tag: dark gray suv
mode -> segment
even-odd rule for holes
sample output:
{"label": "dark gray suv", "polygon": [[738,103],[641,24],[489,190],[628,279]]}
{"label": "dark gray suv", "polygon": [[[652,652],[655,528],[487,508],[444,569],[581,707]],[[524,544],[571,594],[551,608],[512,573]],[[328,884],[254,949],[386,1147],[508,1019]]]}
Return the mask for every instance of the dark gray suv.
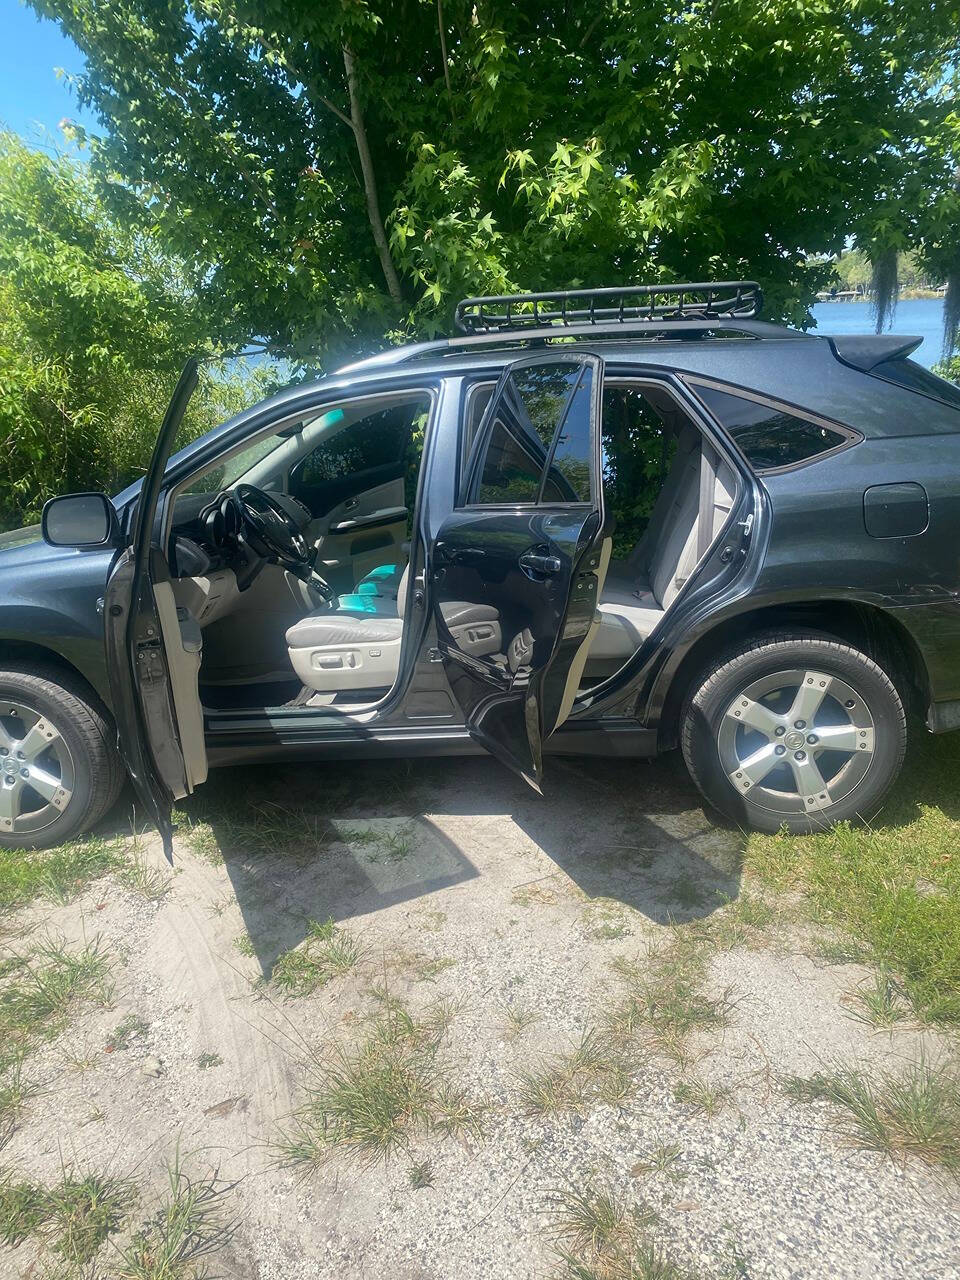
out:
{"label": "dark gray suv", "polygon": [[[886,336],[821,338],[756,321],[759,287],[740,282],[469,299],[457,309],[463,336],[395,349],[272,397],[169,456],[198,368],[189,362],[167,412],[145,480],[111,499],[91,493],[53,499],[44,510],[42,538],[0,551],[0,844],[52,845],[92,824],[116,800],[126,772],[169,845],[171,805],[205,781],[209,765],[310,758],[489,751],[540,788],[546,752],[647,756],[679,745],[705,800],[745,827],[802,831],[875,813],[901,766],[911,715],[935,733],[960,726],[960,392],[907,358],[920,340]],[[648,500],[632,503],[639,456]]]}

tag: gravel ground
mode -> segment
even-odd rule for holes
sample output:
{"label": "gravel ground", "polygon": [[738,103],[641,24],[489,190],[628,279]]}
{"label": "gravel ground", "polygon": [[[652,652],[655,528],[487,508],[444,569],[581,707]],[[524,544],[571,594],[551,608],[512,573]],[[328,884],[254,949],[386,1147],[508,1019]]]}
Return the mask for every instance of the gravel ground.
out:
{"label": "gravel ground", "polygon": [[[728,1025],[690,1036],[680,1064],[650,1045],[633,1053],[631,1097],[619,1108],[601,1102],[557,1119],[526,1115],[517,1099],[519,1074],[580,1041],[618,997],[617,960],[649,965],[649,949],[722,922],[740,896],[740,836],[707,820],[673,758],[654,763],[552,760],[545,800],[486,759],[251,769],[213,779],[208,797],[224,814],[210,823],[225,860],[215,865],[182,833],[169,893],[150,903],[108,876],[67,907],[35,905],[19,917],[20,945],[46,935],[99,942],[113,958],[113,1004],[83,1013],[31,1063],[31,1075],[43,1086],[0,1155],[0,1167],[53,1183],[64,1163],[134,1175],[148,1206],[177,1143],[197,1171],[213,1167],[235,1184],[226,1197],[238,1231],[213,1271],[265,1280],[391,1276],[391,1280],[530,1280],[551,1275],[557,1264],[549,1227],[559,1193],[591,1183],[658,1212],[652,1234],[678,1264],[703,1277],[960,1277],[960,1199],[956,1186],[920,1164],[898,1165],[842,1144],[825,1108],[788,1101],[779,1082],[838,1060],[871,1069],[949,1053],[953,1046],[914,1029],[879,1034],[850,1016],[849,994],[867,973],[854,965],[827,965],[786,907],[745,947],[708,943],[704,992],[729,1004]],[[305,1095],[312,1055],[336,1042],[351,1043],[383,987],[416,1015],[446,1000],[456,1004],[440,1054],[452,1077],[487,1108],[483,1137],[418,1139],[385,1162],[361,1165],[335,1153],[307,1177],[277,1166],[271,1144]],[[331,918],[364,946],[361,962],[310,996],[288,1000],[267,980],[277,956],[305,940],[308,921]],[[303,830],[265,828],[252,844],[238,835],[230,798],[240,794],[262,814],[300,814]],[[712,1118],[676,1096],[678,1085],[696,1079],[730,1092]],[[38,1275],[34,1244],[0,1253],[0,1276]],[[125,1050],[104,1051],[111,1031],[129,1014],[147,1025]],[[433,1186],[412,1190],[409,1169],[428,1162]],[[650,1153],[666,1145],[675,1149],[668,1169],[650,1171]],[[141,856],[161,867],[156,842],[147,840]],[[534,1016],[521,1030],[510,1027],[510,1011]]]}

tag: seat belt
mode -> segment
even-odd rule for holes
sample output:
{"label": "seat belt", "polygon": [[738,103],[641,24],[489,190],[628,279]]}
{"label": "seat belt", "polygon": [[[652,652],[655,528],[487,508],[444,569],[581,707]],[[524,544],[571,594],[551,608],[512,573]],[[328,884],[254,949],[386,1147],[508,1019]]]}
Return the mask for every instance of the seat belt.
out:
{"label": "seat belt", "polygon": [[712,445],[704,439],[701,446],[701,456],[698,519],[697,548],[697,564],[701,561],[714,539],[714,519],[716,499],[716,487],[717,455]]}

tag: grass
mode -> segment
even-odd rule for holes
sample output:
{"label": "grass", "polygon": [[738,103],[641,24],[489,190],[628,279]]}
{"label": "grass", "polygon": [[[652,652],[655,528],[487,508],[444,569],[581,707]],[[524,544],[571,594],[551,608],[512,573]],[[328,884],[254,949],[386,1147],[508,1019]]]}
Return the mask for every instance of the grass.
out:
{"label": "grass", "polygon": [[850,1145],[874,1151],[901,1162],[911,1158],[942,1169],[960,1179],[960,1075],[954,1065],[947,1063],[936,1065],[922,1059],[899,1074],[884,1072],[872,1078],[858,1068],[838,1066],[806,1078],[790,1076],[783,1083],[789,1097],[802,1102],[824,1102],[833,1112],[840,1137]]}
{"label": "grass", "polygon": [[83,1000],[106,1001],[109,993],[109,963],[97,940],[76,951],[69,951],[63,944],[48,940],[40,945],[0,989],[0,1034],[11,1044],[27,1047],[37,1036],[50,1037],[62,1027],[72,1007]]}
{"label": "grass", "polygon": [[0,1240],[10,1246],[15,1247],[37,1232],[47,1220],[47,1203],[45,1190],[40,1185],[25,1181],[15,1181],[12,1174],[6,1173],[0,1176]]}
{"label": "grass", "polygon": [[901,984],[882,967],[843,998],[850,1009],[850,1016],[877,1029],[888,1029],[904,1021],[909,1015],[909,1005]]}
{"label": "grass", "polygon": [[692,1107],[696,1113],[712,1119],[722,1111],[730,1100],[730,1090],[724,1086],[712,1085],[698,1077],[693,1079],[679,1082],[674,1089],[674,1096],[680,1102]]}
{"label": "grass", "polygon": [[46,1217],[45,1232],[49,1237],[52,1249],[68,1262],[82,1264],[89,1262],[107,1238],[120,1227],[137,1198],[136,1189],[130,1180],[96,1173],[66,1173],[60,1184],[46,1193]]}
{"label": "grass", "polygon": [[350,971],[362,957],[365,949],[349,933],[337,927],[332,919],[320,923],[310,920],[305,943],[280,955],[274,964],[271,977],[274,984],[289,997],[300,997],[309,995],[333,979]]}
{"label": "grass", "polygon": [[675,932],[669,940],[651,949],[643,963],[620,960],[613,965],[622,982],[621,998],[609,1015],[608,1024],[616,1035],[629,1037],[640,1034],[651,1048],[679,1063],[685,1062],[689,1054],[688,1041],[692,1034],[721,1029],[727,1025],[733,1006],[727,992],[711,998],[703,992],[710,948],[706,940],[681,932]]}
{"label": "grass", "polygon": [[294,1114],[289,1130],[281,1134],[276,1146],[279,1163],[304,1169],[319,1163],[336,1149],[367,1163],[386,1158],[415,1140],[432,1134],[457,1135],[480,1132],[480,1112],[455,1081],[453,1071],[440,1054],[450,1009],[438,1006],[417,1019],[394,1000],[388,998],[377,1013],[366,1019],[359,1044],[337,1044],[311,1064],[313,1076],[304,1105]]}
{"label": "grass", "polygon": [[149,1029],[149,1024],[139,1016],[131,1014],[124,1017],[109,1035],[105,1047],[107,1052],[122,1051],[129,1049],[134,1042],[146,1035]]}
{"label": "grass", "polygon": [[881,825],[861,830],[844,824],[810,837],[750,835],[745,850],[745,870],[776,890],[800,889],[806,896],[816,919],[855,940],[864,958],[899,975],[918,1017],[933,1023],[960,1025],[960,810],[957,805],[957,779],[960,775],[960,737],[948,734],[942,738],[923,738],[912,744],[907,769]]}
{"label": "grass", "polygon": [[541,1060],[534,1069],[520,1073],[517,1079],[517,1101],[524,1114],[534,1116],[551,1116],[567,1113],[580,1114],[591,1105],[603,1103],[616,1106],[625,1102],[634,1091],[633,1077],[622,1040],[592,1028],[584,1034],[576,1048],[569,1052]]}
{"label": "grass", "polygon": [[738,947],[761,947],[767,944],[770,926],[782,918],[782,908],[771,903],[758,894],[742,888],[735,899],[730,900],[719,910],[707,919],[699,922],[693,931],[722,949],[732,949]]}
{"label": "grass", "polygon": [[515,1038],[522,1034],[527,1028],[539,1020],[541,1016],[540,1012],[531,1006],[508,1004],[503,1007],[505,1035],[511,1038]]}
{"label": "grass", "polygon": [[212,1069],[223,1064],[223,1059],[221,1055],[217,1053],[208,1051],[204,1051],[199,1054],[196,1061],[198,1069],[203,1070]]}
{"label": "grass", "polygon": [[128,860],[117,871],[118,878],[125,887],[151,902],[161,901],[169,891],[172,883],[172,877],[160,868],[152,866],[144,857],[136,845]]}
{"label": "grass", "polygon": [[23,1112],[25,1103],[39,1092],[39,1086],[27,1077],[24,1070],[26,1051],[21,1045],[11,1052],[0,1057],[0,1148],[14,1131]]}
{"label": "grass", "polygon": [[419,1190],[432,1188],[434,1184],[434,1176],[432,1166],[429,1161],[412,1164],[408,1172],[408,1182],[411,1190]]}
{"label": "grass", "polygon": [[631,1204],[610,1190],[587,1183],[582,1189],[557,1192],[550,1227],[550,1232],[565,1280],[688,1280],[689,1274],[675,1263],[657,1244],[650,1233],[658,1218],[650,1208]]}
{"label": "grass", "polygon": [[213,1174],[202,1178],[190,1178],[178,1153],[168,1169],[167,1190],[151,1217],[137,1230],[128,1244],[119,1249],[119,1260],[111,1264],[110,1275],[118,1280],[195,1280],[208,1275],[207,1262],[230,1244],[236,1225],[226,1217],[226,1198],[232,1187]]}
{"label": "grass", "polygon": [[0,1183],[0,1239],[13,1247],[30,1237],[38,1238],[66,1263],[81,1266],[91,1262],[107,1238],[121,1227],[137,1199],[136,1188],[130,1180],[105,1174],[64,1169],[60,1183],[48,1189],[30,1181],[16,1181],[8,1174]]}
{"label": "grass", "polygon": [[632,1173],[639,1175],[643,1174],[667,1176],[671,1180],[675,1180],[679,1175],[675,1166],[682,1157],[684,1148],[678,1143],[659,1143],[651,1149],[646,1158],[639,1161],[633,1166]]}
{"label": "grass", "polygon": [[330,834],[327,818],[267,801],[254,804],[238,788],[222,786],[191,798],[187,808],[175,810],[178,834],[195,854],[212,866],[221,866],[226,859],[261,859],[266,855],[303,859],[314,856],[329,844]]}
{"label": "grass", "polygon": [[0,914],[24,905],[39,896],[62,906],[84,890],[91,882],[122,866],[124,862],[118,842],[110,842],[94,837],[89,837],[45,851],[31,851],[0,848]]}

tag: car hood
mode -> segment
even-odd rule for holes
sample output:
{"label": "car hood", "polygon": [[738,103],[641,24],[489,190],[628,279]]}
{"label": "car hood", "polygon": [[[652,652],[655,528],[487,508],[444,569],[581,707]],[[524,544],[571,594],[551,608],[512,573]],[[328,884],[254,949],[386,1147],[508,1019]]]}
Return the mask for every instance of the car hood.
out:
{"label": "car hood", "polygon": [[75,557],[84,553],[73,548],[49,546],[40,536],[40,526],[36,525],[13,531],[0,535],[0,572],[11,571],[19,574],[30,568],[36,568],[44,564],[59,562],[69,557]]}
{"label": "car hood", "polygon": [[39,523],[0,533],[0,552],[37,542],[41,535],[41,527]]}

